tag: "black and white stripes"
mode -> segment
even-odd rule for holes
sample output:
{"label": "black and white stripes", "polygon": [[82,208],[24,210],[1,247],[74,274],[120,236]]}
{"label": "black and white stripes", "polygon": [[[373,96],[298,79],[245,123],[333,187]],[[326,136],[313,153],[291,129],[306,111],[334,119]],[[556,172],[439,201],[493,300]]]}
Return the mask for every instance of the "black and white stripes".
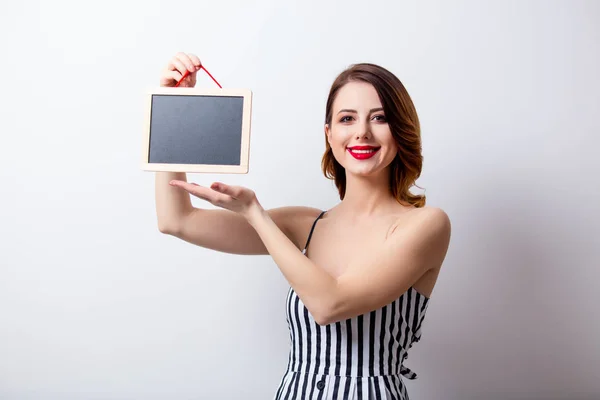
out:
{"label": "black and white stripes", "polygon": [[[316,323],[294,290],[290,288],[286,301],[286,313],[290,334],[290,350],[287,369],[275,395],[275,400],[371,400],[409,400],[402,378],[415,379],[417,375],[403,365],[407,352],[421,337],[421,328],[429,300],[412,287],[408,291],[390,304],[366,314],[332,324],[321,326]],[[303,253],[305,254],[317,221],[324,215],[324,210],[313,223]]]}
{"label": "black and white stripes", "polygon": [[290,332],[291,346],[287,370],[274,397],[278,400],[299,399],[328,399],[389,399],[404,400],[408,398],[402,378],[415,379],[416,375],[402,364],[411,345],[420,339],[421,327],[429,299],[412,288],[395,301],[379,309],[357,317],[325,326],[319,326],[291,287],[286,300],[286,311]]}

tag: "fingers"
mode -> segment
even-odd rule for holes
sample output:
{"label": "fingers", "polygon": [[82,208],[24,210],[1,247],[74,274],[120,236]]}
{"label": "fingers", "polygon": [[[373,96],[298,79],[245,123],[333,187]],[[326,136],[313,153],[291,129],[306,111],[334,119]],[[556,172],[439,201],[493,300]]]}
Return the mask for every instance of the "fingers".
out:
{"label": "fingers", "polygon": [[175,82],[179,82],[184,75],[186,76],[183,80],[183,86],[188,87],[194,87],[196,84],[196,74],[202,64],[197,56],[193,54],[186,54],[182,52],[179,52],[171,59],[165,68],[161,76],[160,81],[161,86],[178,86]]}
{"label": "fingers", "polygon": [[174,180],[168,183],[172,186],[178,187],[195,196],[205,200],[209,200],[208,189],[201,186],[197,184]]}
{"label": "fingers", "polygon": [[197,69],[199,69],[200,68],[202,64],[200,60],[197,56],[193,54],[189,54],[189,57],[193,64],[196,68]]}
{"label": "fingers", "polygon": [[165,72],[163,75],[164,78],[168,78],[177,81],[180,79],[181,79],[182,75],[179,71],[165,71]]}
{"label": "fingers", "polygon": [[169,70],[174,70],[179,72],[183,75],[188,69],[188,68],[184,62],[177,56],[176,56],[170,60],[168,65],[167,68]]}
{"label": "fingers", "polygon": [[244,188],[237,186],[232,186],[224,184],[219,182],[216,182],[211,185],[211,189],[230,196],[235,199],[239,199],[241,196],[244,190]]}
{"label": "fingers", "polygon": [[231,195],[231,186],[226,185],[218,182],[214,182],[210,187],[212,189],[221,193],[227,194]]}
{"label": "fingers", "polygon": [[188,191],[195,190],[198,188],[202,188],[200,185],[179,180],[172,180],[168,183],[172,186],[179,187]]}
{"label": "fingers", "polygon": [[183,86],[188,87],[194,87],[196,82],[196,73],[200,68],[202,64],[196,55],[179,52],[169,61],[162,74],[160,80],[161,86],[177,86],[176,84],[184,75],[188,75],[183,81]]}
{"label": "fingers", "polygon": [[172,186],[175,186],[185,190],[189,193],[201,199],[211,202],[212,204],[219,205],[224,204],[228,199],[229,201],[229,196],[220,193],[210,188],[204,187],[195,183],[190,183],[183,181],[173,180],[168,183]]}
{"label": "fingers", "polygon": [[182,52],[179,52],[172,58],[167,68],[171,70],[176,69],[183,74],[187,70],[192,73],[197,71],[201,65],[200,61],[197,56],[193,55],[189,55]]}
{"label": "fingers", "polygon": [[[181,79],[182,75],[179,71],[175,70],[172,71],[166,70],[161,74],[160,85],[168,87],[176,86]],[[183,80],[183,86],[192,87],[195,85],[195,79],[188,77]]]}

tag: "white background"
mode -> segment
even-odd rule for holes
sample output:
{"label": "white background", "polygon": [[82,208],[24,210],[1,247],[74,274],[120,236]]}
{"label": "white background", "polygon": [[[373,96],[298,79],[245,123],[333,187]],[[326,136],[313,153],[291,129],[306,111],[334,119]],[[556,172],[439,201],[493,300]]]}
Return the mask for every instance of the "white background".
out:
{"label": "white background", "polygon": [[[398,75],[414,99],[422,124],[424,169],[418,185],[426,190],[429,205],[445,209],[454,224],[451,246],[424,324],[423,340],[413,348],[407,366],[419,373],[419,380],[407,382],[411,398],[425,400],[506,399],[600,399],[600,212],[599,110],[600,98],[600,1],[274,1],[137,1],[71,1],[3,2],[0,6],[1,53],[0,166],[0,399],[270,399],[286,366],[289,337],[283,309],[287,284],[270,257],[235,256],[209,251],[160,234],[155,223],[153,173],[140,171],[144,90],[157,85],[161,68],[177,51],[195,52],[224,87],[245,87],[254,91],[250,173],[242,176],[190,175],[192,181],[207,184],[219,179],[253,188],[266,208],[298,204],[330,209],[338,200],[333,184],[322,176],[319,163],[324,149],[323,122],[327,92],[336,75],[353,62],[378,62]],[[199,74],[198,87],[216,86],[205,74]]]}

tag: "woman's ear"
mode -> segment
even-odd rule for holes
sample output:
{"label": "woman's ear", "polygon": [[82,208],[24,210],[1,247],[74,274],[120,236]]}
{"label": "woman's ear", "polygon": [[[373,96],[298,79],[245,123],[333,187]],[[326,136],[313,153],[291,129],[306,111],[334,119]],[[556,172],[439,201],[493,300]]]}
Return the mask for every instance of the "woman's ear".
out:
{"label": "woman's ear", "polygon": [[325,134],[329,143],[331,142],[331,130],[329,126],[329,124],[325,124],[324,128]]}

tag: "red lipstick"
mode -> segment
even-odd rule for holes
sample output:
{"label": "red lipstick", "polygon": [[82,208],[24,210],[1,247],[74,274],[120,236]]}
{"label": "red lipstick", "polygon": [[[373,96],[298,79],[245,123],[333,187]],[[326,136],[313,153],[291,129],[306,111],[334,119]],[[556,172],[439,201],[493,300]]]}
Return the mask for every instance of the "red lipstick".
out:
{"label": "red lipstick", "polygon": [[368,159],[372,157],[379,151],[380,147],[370,146],[353,146],[347,148],[348,151],[355,159],[362,160]]}

